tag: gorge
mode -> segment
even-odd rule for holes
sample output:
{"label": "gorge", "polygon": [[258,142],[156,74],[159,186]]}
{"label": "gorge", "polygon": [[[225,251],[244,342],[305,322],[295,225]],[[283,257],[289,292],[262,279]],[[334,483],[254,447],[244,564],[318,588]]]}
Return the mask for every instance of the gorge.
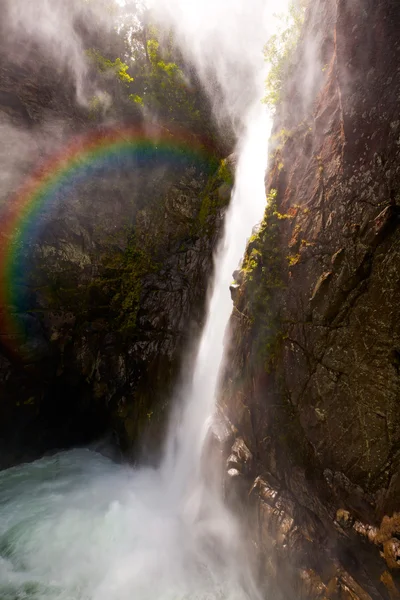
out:
{"label": "gorge", "polygon": [[42,0],[27,7],[19,0],[2,3],[0,77],[1,180],[0,355],[0,597],[6,599],[244,598],[385,599],[400,599],[399,418],[399,200],[400,6],[392,0],[319,0],[286,4],[269,2],[167,0],[154,3]]}

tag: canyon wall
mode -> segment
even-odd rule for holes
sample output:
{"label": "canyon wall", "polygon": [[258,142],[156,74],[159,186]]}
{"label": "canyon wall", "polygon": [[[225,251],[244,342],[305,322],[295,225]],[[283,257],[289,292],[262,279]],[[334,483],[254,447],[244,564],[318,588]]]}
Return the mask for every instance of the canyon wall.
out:
{"label": "canyon wall", "polygon": [[243,266],[231,288],[234,306],[220,409],[227,423],[227,493],[237,492],[243,504],[245,518],[259,562],[261,578],[274,594],[289,598],[399,598],[400,540],[400,417],[400,119],[400,5],[390,0],[363,1],[315,0],[307,9],[302,35],[283,86],[281,101],[276,111],[267,184],[268,203],[264,219],[249,241]]}
{"label": "canyon wall", "polygon": [[[92,442],[105,436],[128,457],[137,457],[137,440],[145,438],[147,454],[159,445],[165,422],[165,409],[179,371],[183,352],[193,345],[203,322],[207,285],[213,269],[212,256],[232,184],[228,162],[219,163],[220,152],[209,145],[205,154],[195,152],[201,143],[190,128],[184,130],[185,146],[178,153],[173,131],[182,115],[169,107],[174,123],[161,123],[156,114],[147,114],[140,103],[132,102],[122,72],[115,71],[116,52],[123,50],[123,39],[107,34],[100,49],[109,59],[92,52],[99,64],[87,59],[87,87],[107,91],[107,102],[99,102],[99,94],[83,104],[77,96],[73,77],[67,68],[61,68],[44,47],[22,34],[10,43],[6,35],[0,65],[0,130],[4,143],[0,151],[2,163],[0,190],[3,220],[9,206],[19,201],[20,191],[38,169],[77,140],[93,134],[100,140],[111,131],[118,138],[130,137],[132,128],[139,133],[132,140],[132,157],[122,153],[85,177],[68,180],[70,185],[44,203],[43,210],[32,216],[10,281],[1,273],[3,287],[13,287],[14,295],[0,310],[6,321],[14,323],[15,331],[0,331],[0,468],[34,458],[52,450]],[[153,150],[140,151],[150,120],[157,122],[160,135],[170,139],[171,155],[161,152],[158,159],[156,137]],[[14,233],[0,228],[1,252],[10,252]],[[100,40],[83,30],[81,42],[89,48]],[[201,92],[191,89],[191,101],[202,102]]]}

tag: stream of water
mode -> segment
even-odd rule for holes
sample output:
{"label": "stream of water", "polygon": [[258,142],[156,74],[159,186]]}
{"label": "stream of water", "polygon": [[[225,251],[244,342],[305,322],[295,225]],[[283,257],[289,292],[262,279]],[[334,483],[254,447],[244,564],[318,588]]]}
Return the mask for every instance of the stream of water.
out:
{"label": "stream of water", "polygon": [[115,464],[110,460],[90,450],[76,449],[0,472],[0,600],[48,599],[53,600],[148,600],[219,599],[240,600],[255,595],[248,567],[240,554],[239,529],[220,496],[200,473],[202,449],[214,407],[219,368],[223,354],[223,340],[232,305],[229,292],[232,271],[237,266],[252,226],[261,216],[265,202],[264,175],[268,123],[261,105],[255,111],[239,152],[235,189],[226,219],[225,233],[216,257],[216,268],[207,320],[200,342],[192,376],[184,388],[185,404],[173,416],[164,460],[158,469],[133,469]]}
{"label": "stream of water", "polygon": [[157,469],[134,469],[116,464],[104,456],[86,449],[75,449],[0,472],[0,600],[241,600],[258,597],[248,565],[241,550],[240,531],[233,517],[224,505],[219,491],[209,484],[209,478],[202,468],[202,452],[214,409],[223,350],[224,335],[232,308],[229,290],[233,271],[237,268],[253,226],[261,220],[265,204],[264,179],[270,123],[261,101],[257,97],[243,119],[244,126],[237,152],[235,186],[225,220],[224,234],[216,254],[214,278],[211,284],[208,314],[191,373],[176,392],[183,400],[173,411],[163,460]]}

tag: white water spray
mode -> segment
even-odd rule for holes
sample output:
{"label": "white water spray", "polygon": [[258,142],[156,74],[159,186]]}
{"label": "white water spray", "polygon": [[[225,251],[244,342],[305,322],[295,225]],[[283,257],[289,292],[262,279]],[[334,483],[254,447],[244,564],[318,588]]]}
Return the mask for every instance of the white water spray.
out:
{"label": "white water spray", "polygon": [[[75,450],[0,473],[0,505],[3,509],[0,524],[0,597],[4,600],[26,599],[41,600],[242,600],[256,595],[246,562],[238,552],[239,545],[237,524],[224,505],[221,497],[206,485],[200,476],[203,445],[213,413],[223,352],[223,340],[232,305],[229,290],[233,270],[237,267],[254,224],[260,220],[265,206],[264,178],[270,123],[260,99],[262,95],[262,36],[268,34],[256,26],[260,43],[257,67],[252,64],[255,54],[242,57],[240,64],[255,70],[253,96],[233,97],[239,85],[231,85],[222,68],[218,67],[219,83],[224,91],[225,102],[231,101],[233,121],[240,122],[241,139],[237,149],[237,166],[233,196],[226,217],[224,234],[215,259],[215,271],[207,319],[199,345],[192,376],[183,388],[185,403],[173,413],[166,455],[159,469],[132,469],[115,465],[107,459],[87,450]],[[194,34],[195,19],[184,10],[193,2],[174,0],[165,6],[183,9],[175,13],[175,19],[181,17],[181,41]],[[204,37],[193,40],[199,73],[206,72],[199,50]],[[229,35],[224,35],[217,62],[224,61],[223,52],[229,52]],[[255,35],[245,27],[249,47],[256,48]],[[246,52],[246,39],[237,38],[236,43],[242,52]],[[245,8],[248,0],[235,0],[232,4],[237,12],[240,1]],[[242,24],[239,20],[230,35],[239,34]],[[208,23],[208,29],[219,31],[217,24]],[[214,6],[230,8],[221,0]],[[214,53],[219,44],[214,40]]]}
{"label": "white water spray", "polygon": [[225,217],[224,233],[215,257],[215,272],[207,318],[199,345],[191,379],[184,389],[184,399],[181,416],[175,411],[164,468],[174,477],[174,488],[181,497],[190,481],[198,481],[203,446],[213,414],[218,388],[218,378],[223,358],[225,332],[232,309],[232,302],[229,290],[233,271],[239,266],[247,240],[255,223],[259,222],[265,208],[265,189],[264,176],[266,165],[270,121],[263,105],[259,102],[252,107],[247,126],[238,149],[238,161],[236,171],[236,181],[229,208]]}

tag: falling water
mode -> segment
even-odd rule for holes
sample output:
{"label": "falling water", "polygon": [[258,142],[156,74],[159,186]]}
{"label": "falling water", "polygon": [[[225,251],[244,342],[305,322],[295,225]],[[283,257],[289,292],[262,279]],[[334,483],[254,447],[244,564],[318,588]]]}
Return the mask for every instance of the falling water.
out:
{"label": "falling water", "polygon": [[211,289],[208,313],[191,376],[179,391],[185,402],[173,411],[165,457],[158,469],[134,469],[119,465],[90,450],[72,450],[0,473],[0,599],[5,600],[217,600],[241,600],[255,597],[257,593],[252,583],[248,566],[240,553],[239,532],[237,524],[220,497],[201,476],[202,450],[213,413],[223,352],[224,334],[232,308],[229,289],[233,271],[237,268],[253,225],[261,219],[265,204],[264,178],[270,122],[258,96],[246,108],[241,139],[238,145],[234,192],[225,219],[224,234],[216,255],[214,279]]}
{"label": "falling water", "polygon": [[248,568],[238,554],[239,529],[220,498],[202,480],[199,473],[202,449],[213,409],[223,348],[224,333],[231,309],[229,286],[232,272],[237,265],[252,225],[259,219],[265,203],[264,174],[268,120],[261,105],[256,108],[240,148],[235,187],[226,219],[225,233],[216,257],[215,277],[206,324],[200,342],[192,379],[185,389],[186,399],[181,420],[173,420],[167,454],[159,469],[133,469],[114,464],[108,459],[88,450],[74,450],[0,472],[0,596],[2,600],[30,599],[69,600],[143,600],[218,599],[241,600],[253,594]]}
{"label": "falling water", "polygon": [[184,388],[183,414],[180,419],[175,411],[164,468],[175,476],[174,489],[181,495],[190,480],[198,480],[202,450],[214,408],[218,384],[218,377],[223,357],[225,332],[232,309],[229,287],[232,281],[232,273],[239,265],[247,239],[255,223],[259,222],[265,207],[265,189],[264,176],[267,159],[267,142],[269,135],[270,122],[267,114],[261,103],[257,103],[252,108],[247,127],[238,150],[239,157],[236,172],[236,181],[229,208],[225,217],[224,233],[215,257],[215,272],[207,318],[201,337],[191,378]]}

